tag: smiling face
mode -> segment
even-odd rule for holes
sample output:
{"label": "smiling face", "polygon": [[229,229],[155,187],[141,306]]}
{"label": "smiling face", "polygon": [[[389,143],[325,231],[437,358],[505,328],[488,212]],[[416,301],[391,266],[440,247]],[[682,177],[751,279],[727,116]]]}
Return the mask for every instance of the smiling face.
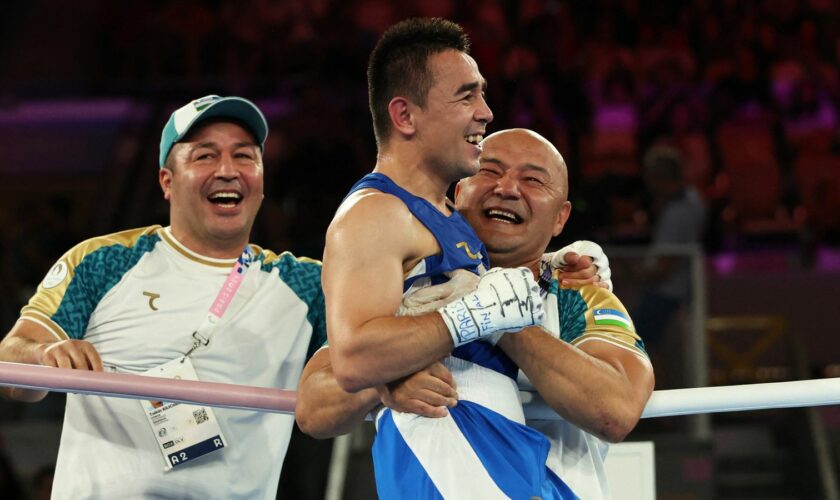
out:
{"label": "smiling face", "polygon": [[213,121],[198,127],[171,149],[166,167],[160,170],[160,182],[165,197],[170,203],[170,216],[173,235],[183,244],[192,250],[208,257],[225,258],[238,257],[247,242],[255,218],[263,198],[263,168],[261,151],[253,136],[237,123]]}
{"label": "smiling face", "polygon": [[479,155],[481,151],[479,144],[485,133],[487,124],[492,121],[493,115],[484,98],[486,83],[481,75],[475,62],[468,54],[455,50],[446,50],[430,56],[427,63],[434,82],[429,90],[424,107],[414,105],[413,114],[415,118],[415,139],[426,162],[451,182],[473,174],[477,171]]}
{"label": "smiling face", "polygon": [[571,205],[567,200],[568,188],[566,167],[561,155],[550,143],[536,133],[521,128],[494,133],[483,142],[478,174],[460,181],[456,189],[455,207],[467,219],[487,248],[492,265],[501,267],[528,266],[534,269],[552,237],[560,233],[570,213]]}

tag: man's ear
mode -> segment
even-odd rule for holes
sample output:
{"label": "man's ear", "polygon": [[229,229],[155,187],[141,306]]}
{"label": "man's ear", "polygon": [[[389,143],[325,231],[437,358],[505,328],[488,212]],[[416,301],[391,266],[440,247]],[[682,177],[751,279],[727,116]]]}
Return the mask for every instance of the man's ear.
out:
{"label": "man's ear", "polygon": [[403,136],[410,137],[414,135],[416,131],[412,110],[416,108],[409,100],[403,97],[398,96],[391,99],[388,105],[388,111],[392,125],[395,131]]}
{"label": "man's ear", "polygon": [[569,201],[565,201],[562,206],[557,215],[557,219],[555,223],[554,229],[552,234],[556,237],[561,233],[570,215],[572,206]]}
{"label": "man's ear", "polygon": [[160,168],[159,175],[159,182],[163,192],[164,199],[169,200],[171,199],[171,186],[173,178],[174,173],[170,169],[166,168]]}

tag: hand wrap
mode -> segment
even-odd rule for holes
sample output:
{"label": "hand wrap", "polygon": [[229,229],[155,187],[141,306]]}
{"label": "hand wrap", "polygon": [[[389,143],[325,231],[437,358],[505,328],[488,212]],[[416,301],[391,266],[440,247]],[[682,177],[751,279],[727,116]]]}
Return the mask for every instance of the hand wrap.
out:
{"label": "hand wrap", "polygon": [[481,276],[475,291],[438,309],[448,328],[456,347],[472,341],[499,333],[515,332],[527,327],[541,324],[544,316],[539,288],[530,269],[524,268],[507,269],[495,268]]}

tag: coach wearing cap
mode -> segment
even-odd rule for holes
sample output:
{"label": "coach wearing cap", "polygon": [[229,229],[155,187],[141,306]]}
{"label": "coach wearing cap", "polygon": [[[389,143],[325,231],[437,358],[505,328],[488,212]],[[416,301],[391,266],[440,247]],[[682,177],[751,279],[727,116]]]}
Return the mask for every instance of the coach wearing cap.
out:
{"label": "coach wearing cap", "polygon": [[[253,103],[237,97],[206,96],[175,110],[164,128],[161,139],[159,181],[170,208],[170,225],[134,229],[86,240],[65,253],[50,270],[0,346],[0,360],[96,371],[107,371],[291,389],[295,389],[305,361],[325,340],[324,301],[320,286],[321,264],[284,253],[279,256],[247,242],[263,197],[263,148],[268,131],[264,116]],[[293,423],[293,416],[166,403],[69,394],[53,486],[53,498],[274,498]],[[3,395],[25,401],[39,401],[46,392],[3,388]],[[232,299],[216,301],[220,289],[244,276]]]}

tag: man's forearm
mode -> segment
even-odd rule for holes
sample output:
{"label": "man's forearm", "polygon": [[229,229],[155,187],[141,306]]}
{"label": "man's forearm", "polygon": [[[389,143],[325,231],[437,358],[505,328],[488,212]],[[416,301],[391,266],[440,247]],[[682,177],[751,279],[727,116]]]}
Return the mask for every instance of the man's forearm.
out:
{"label": "man's forearm", "polygon": [[332,363],[334,374],[340,387],[349,392],[380,386],[416,372],[448,355],[453,350],[453,340],[443,320],[437,312],[418,316],[384,317],[372,319],[354,331],[344,332],[344,342],[336,342],[331,339]]}
{"label": "man's forearm", "polygon": [[311,374],[301,385],[295,413],[297,422],[302,431],[314,437],[321,439],[338,436],[350,432],[375,408],[379,405],[379,396],[376,389],[367,389],[354,393],[349,393],[343,390],[337,383],[330,367],[326,366]]}
{"label": "man's forearm", "polygon": [[0,344],[0,361],[30,364],[40,364],[42,355],[46,345],[37,341],[17,336],[7,336]]}
{"label": "man's forearm", "polygon": [[454,347],[507,331],[518,331],[524,327],[543,323],[544,313],[538,286],[530,269],[521,267],[509,269],[494,268],[481,276],[475,291],[448,304],[433,312],[418,316],[378,316],[337,335],[330,331],[330,342],[334,350],[333,367],[340,386],[351,392],[368,387],[379,386],[416,372],[448,355]]}
{"label": "man's forearm", "polygon": [[[7,362],[31,364],[39,364],[45,347],[42,343],[26,338],[15,336],[7,336],[0,344],[0,361]],[[30,389],[26,389],[15,387],[1,387],[0,394],[3,398],[26,402],[34,402],[39,401],[46,396],[47,391]]]}
{"label": "man's forearm", "polygon": [[[620,364],[609,363],[555,338],[539,328],[530,328],[516,335],[505,335],[498,344],[525,373],[543,398],[562,417],[578,426],[611,442],[621,441],[637,423],[652,388],[652,376],[648,379],[639,369],[628,375]],[[628,351],[626,356],[636,356]],[[635,378],[640,380],[634,385]]]}

